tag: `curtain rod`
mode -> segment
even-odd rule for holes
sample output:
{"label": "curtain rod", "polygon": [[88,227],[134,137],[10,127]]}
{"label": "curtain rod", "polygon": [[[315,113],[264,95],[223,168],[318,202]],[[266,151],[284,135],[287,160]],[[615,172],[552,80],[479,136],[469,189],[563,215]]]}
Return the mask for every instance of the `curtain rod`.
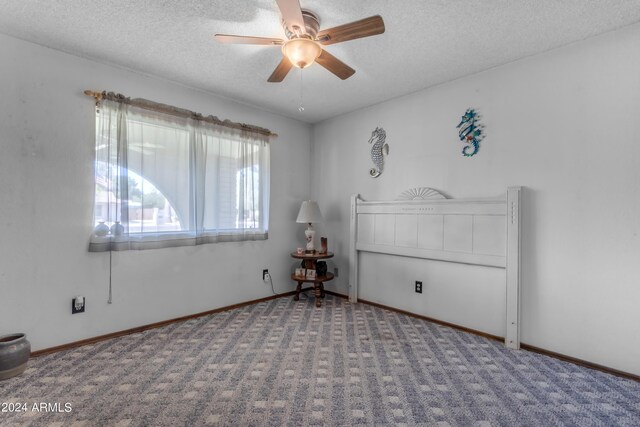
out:
{"label": "curtain rod", "polygon": [[105,91],[99,92],[85,89],[84,94],[93,98],[98,102],[104,99],[131,105],[152,111],[159,112],[175,116],[194,119],[222,126],[275,137],[277,134],[272,132],[268,129],[248,124],[234,122],[229,120],[221,120],[217,117],[211,115],[207,116],[188,110],[140,98],[132,99],[123,95]]}

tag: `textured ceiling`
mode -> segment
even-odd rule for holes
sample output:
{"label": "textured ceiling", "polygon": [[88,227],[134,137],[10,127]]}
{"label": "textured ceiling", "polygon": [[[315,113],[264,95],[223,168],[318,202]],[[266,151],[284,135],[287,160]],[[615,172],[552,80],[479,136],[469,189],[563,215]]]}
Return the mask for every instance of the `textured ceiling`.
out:
{"label": "textured ceiling", "polygon": [[301,6],[320,15],[321,30],[377,14],[385,18],[386,32],[382,35],[328,46],[327,50],[357,70],[349,80],[342,81],[316,64],[302,71],[304,113],[298,112],[301,84],[300,70],[293,69],[283,83],[275,84],[265,81],[282,58],[279,47],[217,44],[211,36],[216,33],[277,37],[284,37],[275,0],[175,0],[3,0],[0,6],[0,32],[77,55],[161,77],[305,121],[314,122],[483,70],[640,21],[640,0],[315,0],[300,0]]}

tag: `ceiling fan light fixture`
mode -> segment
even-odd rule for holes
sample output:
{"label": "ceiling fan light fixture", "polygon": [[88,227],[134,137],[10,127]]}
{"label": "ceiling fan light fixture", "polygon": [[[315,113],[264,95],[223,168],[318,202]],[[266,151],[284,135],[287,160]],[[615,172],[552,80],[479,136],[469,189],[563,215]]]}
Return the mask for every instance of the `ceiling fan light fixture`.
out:
{"label": "ceiling fan light fixture", "polygon": [[287,41],[283,44],[282,49],[283,54],[286,56],[293,65],[301,69],[306,68],[311,65],[322,52],[322,48],[319,43],[307,38],[296,38]]}

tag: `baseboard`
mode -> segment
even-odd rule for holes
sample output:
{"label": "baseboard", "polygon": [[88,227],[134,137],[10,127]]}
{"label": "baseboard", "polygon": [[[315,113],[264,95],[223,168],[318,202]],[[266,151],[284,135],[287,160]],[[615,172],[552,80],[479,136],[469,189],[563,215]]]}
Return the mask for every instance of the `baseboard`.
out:
{"label": "baseboard", "polygon": [[325,293],[328,294],[338,297],[345,298],[343,299],[348,299],[348,296],[340,293],[334,292],[336,291],[325,290]]}
{"label": "baseboard", "polygon": [[[221,312],[239,308],[249,305],[272,300],[277,298],[295,295],[295,291],[292,291],[261,298],[206,311],[153,323],[94,337],[40,350],[32,352],[30,357],[36,357],[70,349],[99,342],[118,337],[141,332],[147,330],[162,327],[174,323],[188,320]],[[306,291],[313,288],[306,288],[302,291]]]}
{"label": "baseboard", "polygon": [[[620,377],[640,382],[640,376],[630,373],[569,356],[530,345],[525,343],[520,344],[521,349],[541,354],[578,365],[584,367],[596,370]],[[503,342],[504,338],[454,324],[442,321],[381,304],[360,299],[358,299],[358,302],[378,307],[403,314],[413,317],[418,318],[466,332],[472,333],[478,335]],[[327,293],[338,297],[347,298],[349,297],[346,295],[331,291],[324,291]]]}
{"label": "baseboard", "polygon": [[523,343],[521,343],[521,349],[537,353],[572,363],[577,365],[596,370],[620,377],[640,382],[640,376],[630,373],[594,363],[555,352]]}
{"label": "baseboard", "polygon": [[414,313],[374,302],[365,300],[358,298],[358,302],[381,308],[424,320],[461,331],[470,333],[494,340],[504,342],[504,337],[502,337],[487,333],[448,322],[425,316]]}
{"label": "baseboard", "polygon": [[[31,358],[66,350],[103,341],[110,339],[164,326],[174,323],[209,315],[279,298],[295,295],[295,291],[283,293],[202,312],[162,321],[95,337],[77,341],[50,348],[39,350],[31,353]],[[527,344],[521,343],[521,349],[537,353],[620,377],[640,382],[640,376],[583,360]],[[358,299],[359,302],[424,320],[459,330],[502,342],[504,338],[469,328],[425,316],[366,300]],[[348,300],[348,296],[337,292],[326,290],[325,293]],[[302,289],[303,292],[314,289],[309,287]]]}

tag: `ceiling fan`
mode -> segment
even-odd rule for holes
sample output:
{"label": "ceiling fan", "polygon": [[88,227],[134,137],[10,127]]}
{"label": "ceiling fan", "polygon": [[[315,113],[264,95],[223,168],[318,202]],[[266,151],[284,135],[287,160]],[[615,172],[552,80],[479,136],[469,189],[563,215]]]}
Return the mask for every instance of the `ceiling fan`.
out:
{"label": "ceiling fan", "polygon": [[355,70],[326,51],[323,46],[334,44],[350,40],[367,37],[384,33],[385,29],[382,17],[378,15],[372,16],[358,21],[319,31],[320,23],[317,15],[300,7],[299,0],[276,0],[282,16],[282,23],[287,39],[218,34],[214,36],[218,42],[225,43],[265,45],[281,46],[283,57],[281,61],[268,79],[268,82],[281,82],[293,66],[303,69],[316,62],[343,80],[348,78],[354,74]]}

